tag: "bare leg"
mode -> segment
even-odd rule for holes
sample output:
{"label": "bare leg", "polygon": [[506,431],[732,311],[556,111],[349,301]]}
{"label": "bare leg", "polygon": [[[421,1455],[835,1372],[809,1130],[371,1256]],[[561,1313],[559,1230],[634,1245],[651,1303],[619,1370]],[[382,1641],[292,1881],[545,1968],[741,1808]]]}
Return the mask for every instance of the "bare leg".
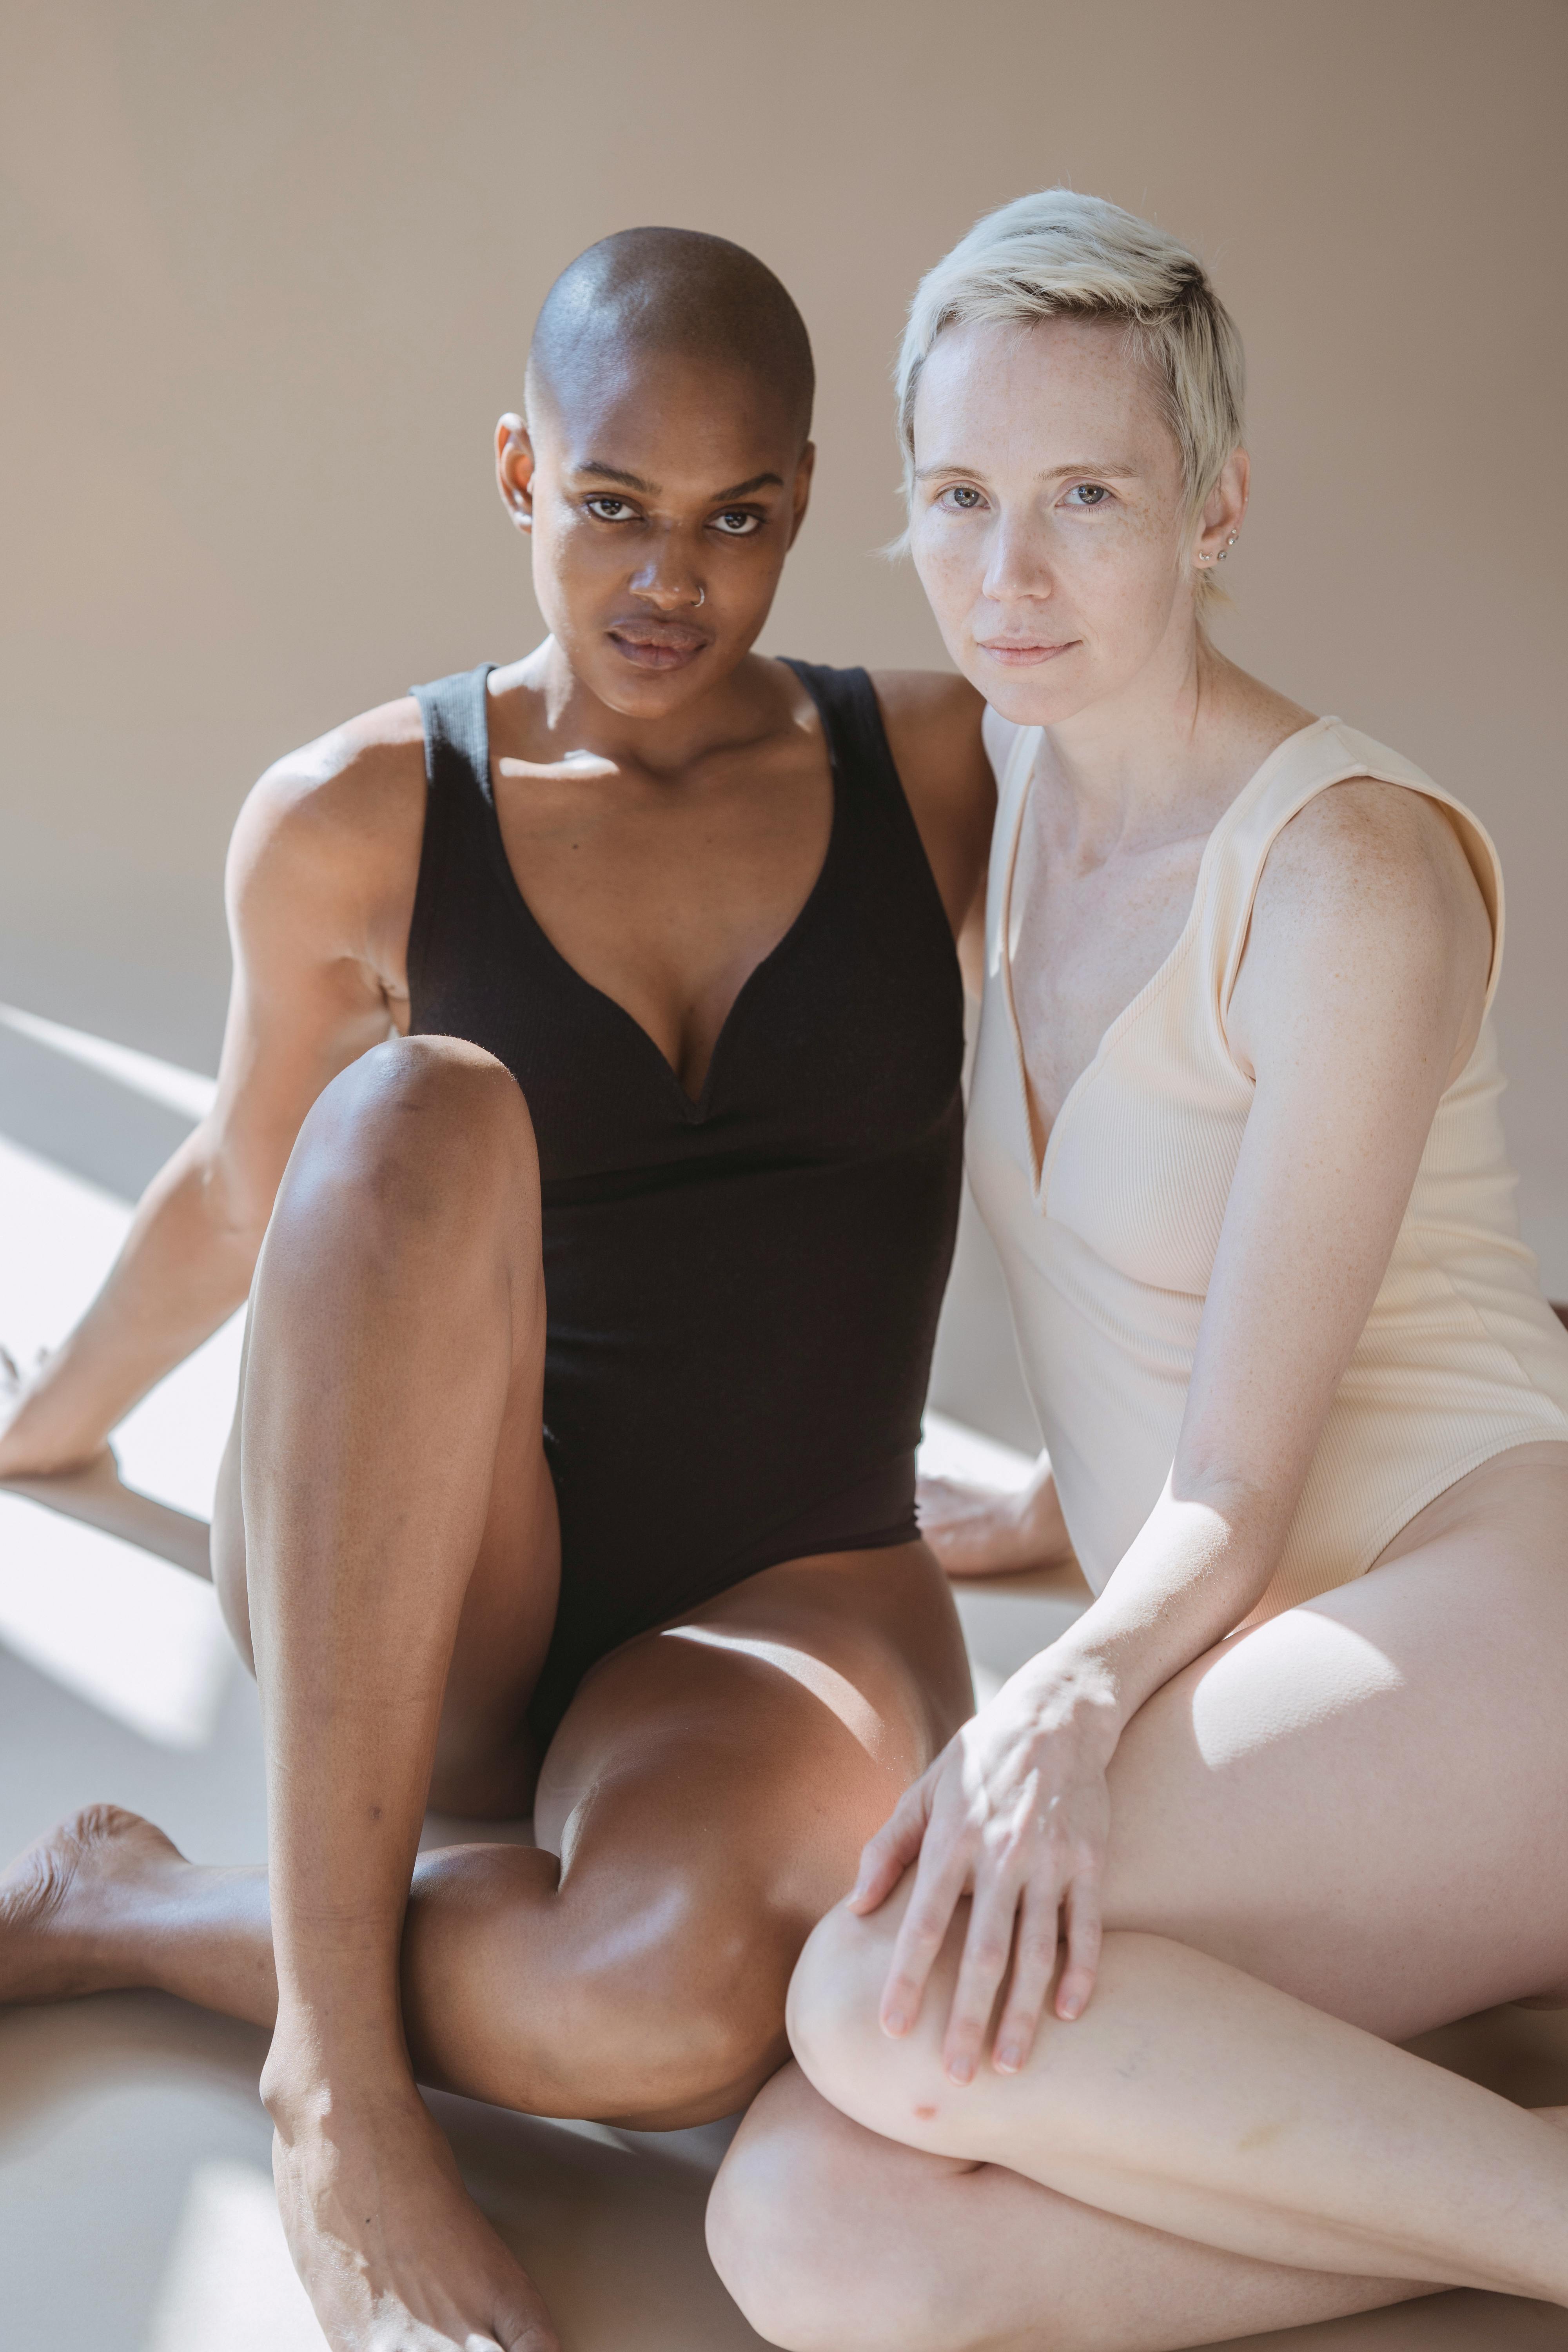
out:
{"label": "bare leg", "polygon": [[789,2352],[1162,2352],[1342,2316],[1428,2292],[1415,2284],[1330,2274],[1257,2262],[1164,2234],[1078,2202],[1001,2166],[931,2155],[873,2133],[826,2104],[793,2064],[764,2086],[730,2149],[709,2205],[709,2245],[721,2275],[757,2332]]}
{"label": "bare leg", "polygon": [[[1476,1473],[1414,1525],[1369,1579],[1223,1647],[1161,1693],[1131,1727],[1117,1761],[1109,1916],[1120,1926],[1151,1927],[1230,1959],[1331,2011],[1394,2037],[1563,1981],[1568,1944],[1568,1889],[1562,1869],[1568,1751],[1554,1664],[1568,1633],[1568,1582],[1562,1575],[1568,1504],[1562,1454],[1531,1450]],[[769,2327],[765,2300],[785,2271],[768,2252],[795,2242],[796,2215],[786,2199],[763,2210],[745,2189],[749,2171],[780,2167],[807,2200],[817,2156],[810,2109],[777,2107],[771,2091],[736,2144],[715,2199],[721,2231],[727,2196],[749,2216],[745,2253],[731,2231],[720,2258],[758,2326],[790,2345],[834,2341],[796,2273],[784,2331]],[[989,2290],[977,2294],[972,2331],[951,2342],[1013,2343],[1017,2312],[1002,2283],[1042,2277],[1040,2229],[1050,2201],[995,2198]],[[1300,2307],[1300,2272],[1271,2320],[1266,2307],[1279,2273],[1233,2324],[1231,2285],[1216,2273],[1212,2325],[1199,2312],[1185,2336],[1130,2331],[1128,2344],[1183,2343],[1329,2314],[1344,2303]],[[967,2221],[940,2178],[921,2172],[926,2241],[962,2273]],[[869,2231],[859,2242],[858,2273],[906,2309],[896,2231],[885,2263],[868,2260]],[[1135,2289],[1145,2272],[1129,2240],[1126,2253],[1097,2244],[1097,2274]],[[1442,2152],[1468,2202],[1473,2152],[1463,2142]],[[971,2214],[986,2169],[954,2166]],[[1118,2342],[1111,2316],[1085,2343]],[[917,2138],[905,2114],[880,2127]],[[778,2147],[765,2145],[770,2117],[779,2119]]]}
{"label": "bare leg", "polygon": [[158,1982],[240,2014],[278,2020],[267,2079],[290,2241],[331,2342],[380,2347],[419,2313],[437,2343],[549,2341],[533,2291],[468,2202],[413,2084],[408,2042],[427,2078],[535,2109],[676,2124],[731,2109],[783,2060],[783,1994],[805,1933],[850,1876],[858,1845],[970,1704],[958,1625],[940,1572],[921,1547],[770,1570],[667,1633],[630,1645],[591,1676],[555,1742],[537,1797],[542,1836],[566,1855],[478,1847],[425,1860],[405,1923],[416,1838],[433,1771],[446,1802],[518,1811],[532,1775],[515,1732],[554,1603],[554,1530],[538,1437],[542,1320],[531,1139],[516,1088],[485,1056],[426,1040],[370,1057],[321,1097],[291,1163],[258,1280],[237,1468],[247,1495],[243,1547],[231,1522],[220,1555],[231,1619],[256,1641],[269,1756],[275,1864],[271,1906],[259,1874],[194,1872],[146,1827],[100,1818],[13,1875],[0,1910],[0,1980],[13,1996]]}
{"label": "bare leg", "polygon": [[[922,1547],[794,1563],[766,1571],[606,1659],[585,1682],[552,1744],[539,1782],[535,1821],[541,1850],[475,1844],[419,1856],[404,1933],[403,2012],[419,2078],[532,2112],[586,2115],[657,2129],[732,2112],[784,2059],[784,2005],[789,1977],[809,1928],[851,1877],[860,1842],[967,1706],[967,1673],[945,1585]],[[125,1985],[153,1986],[263,2024],[279,2011],[266,1872],[191,1865],[152,1824],[102,1806],[45,1840],[0,1880],[0,1998],[47,2000]],[[684,1792],[702,1788],[700,1818]]]}
{"label": "bare leg", "polygon": [[955,1927],[917,2028],[901,2042],[863,2030],[884,1981],[908,1886],[868,1923],[836,1908],[808,1942],[791,1992],[791,2041],[805,2074],[835,2104],[869,2128],[952,2158],[1003,2164],[1065,2195],[1162,2231],[1263,2261],[1337,2273],[1468,2285],[1568,2304],[1568,2138],[1510,2102],[1202,1954],[1162,1937],[1111,1933],[1091,2007],[1072,2025],[1048,2017],[1028,2062],[1013,2079],[984,2067],[973,2085],[954,2087],[941,2065],[942,2034],[963,1942]]}
{"label": "bare leg", "polygon": [[509,2347],[553,2344],[538,2294],[467,2199],[447,2145],[415,2089],[403,2029],[398,1973],[404,1912],[465,1604],[485,1538],[501,1434],[510,1419],[532,1424],[522,1455],[535,1495],[519,1513],[514,1569],[524,1590],[549,1574],[522,1547],[542,1526],[545,1477],[538,1433],[543,1332],[536,1163],[527,1112],[510,1076],[487,1055],[448,1040],[414,1040],[379,1048],[329,1086],[307,1118],[280,1190],[254,1287],[240,1440],[247,1601],[266,1737],[277,2023],[261,2087],[275,2123],[274,2167],[289,2247],[331,2344],[398,2344],[422,2321],[440,2344],[476,2335]]}

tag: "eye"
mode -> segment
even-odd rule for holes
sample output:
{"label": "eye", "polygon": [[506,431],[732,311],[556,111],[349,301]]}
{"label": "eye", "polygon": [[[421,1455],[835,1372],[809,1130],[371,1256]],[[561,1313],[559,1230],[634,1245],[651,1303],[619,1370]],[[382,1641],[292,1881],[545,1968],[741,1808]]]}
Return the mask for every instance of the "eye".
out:
{"label": "eye", "polygon": [[713,518],[713,526],[723,535],[737,538],[752,535],[761,527],[761,518],[753,512],[743,509],[727,509]]}
{"label": "eye", "polygon": [[984,504],[984,495],[973,485],[954,485],[942,493],[938,503],[948,505],[950,509],[966,512],[973,511]]}
{"label": "eye", "polygon": [[1075,484],[1066,494],[1069,502],[1076,501],[1083,508],[1092,509],[1107,501],[1110,495],[1105,486],[1090,482]]}
{"label": "eye", "polygon": [[618,522],[634,514],[635,510],[626,499],[610,494],[599,494],[585,499],[585,509],[600,520],[612,523]]}

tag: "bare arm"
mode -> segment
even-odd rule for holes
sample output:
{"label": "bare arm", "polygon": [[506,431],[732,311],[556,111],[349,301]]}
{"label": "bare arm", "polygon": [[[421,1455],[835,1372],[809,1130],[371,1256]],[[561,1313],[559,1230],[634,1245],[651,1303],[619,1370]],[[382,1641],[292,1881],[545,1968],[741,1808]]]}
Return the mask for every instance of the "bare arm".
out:
{"label": "bare arm", "polygon": [[907,2030],[958,1899],[973,1892],[970,1927],[945,2045],[950,2066],[973,2068],[1018,1927],[1016,1954],[994,2062],[1006,2072],[1026,2057],[1065,1931],[1069,1957],[1055,1996],[1058,2015],[1076,2016],[1090,1997],[1098,1958],[1100,1875],[1110,1821],[1105,1770],[1125,1724],[1151,1694],[1246,1617],[1271,1577],[1334,1394],[1383,1279],[1440,1097],[1470,1054],[1479,1030],[1490,952],[1489,920],[1462,850],[1433,803],[1363,779],[1320,795],[1283,835],[1267,864],[1229,1021],[1232,1046],[1257,1086],[1211,1279],[1182,1430],[1167,1488],[1098,1600],[1063,1637],[1016,1675],[909,1794],[865,1858],[857,1907],[875,1908],[918,1852],[921,1873],[898,1939],[883,2011],[889,2031]]}
{"label": "bare arm", "polygon": [[1168,1487],[1076,1637],[1082,1655],[1103,1660],[1116,1679],[1119,1720],[1248,1612],[1274,1571],[1331,1402],[1384,1276],[1440,1097],[1474,1050],[1492,949],[1489,919],[1462,850],[1437,808],[1403,789],[1363,780],[1322,793],[1282,835],[1266,867],[1227,1024],[1233,1050],[1257,1086],[1208,1291],[1180,1438]]}
{"label": "bare arm", "polygon": [[112,1270],[79,1325],[9,1401],[0,1395],[0,1476],[47,1475],[92,1460],[129,1409],[244,1302],[278,1185],[301,1122],[321,1087],[353,1058],[386,1035],[396,1009],[423,814],[423,770],[415,706],[396,703],[336,732],[270,770],[247,798],[230,847],[226,890],[235,971],[215,1107],[150,1184]]}

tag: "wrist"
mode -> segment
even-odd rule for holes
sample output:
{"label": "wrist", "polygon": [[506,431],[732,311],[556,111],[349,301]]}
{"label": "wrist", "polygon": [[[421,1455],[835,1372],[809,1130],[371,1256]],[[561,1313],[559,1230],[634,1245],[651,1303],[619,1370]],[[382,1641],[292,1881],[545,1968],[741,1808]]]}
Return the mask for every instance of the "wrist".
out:
{"label": "wrist", "polygon": [[1102,1752],[1102,1761],[1109,1762],[1132,1709],[1125,1705],[1120,1683],[1110,1661],[1089,1646],[1070,1645],[1070,1632],[1020,1669],[1005,1686],[1033,1716],[1042,1734],[1055,1735],[1068,1728]]}

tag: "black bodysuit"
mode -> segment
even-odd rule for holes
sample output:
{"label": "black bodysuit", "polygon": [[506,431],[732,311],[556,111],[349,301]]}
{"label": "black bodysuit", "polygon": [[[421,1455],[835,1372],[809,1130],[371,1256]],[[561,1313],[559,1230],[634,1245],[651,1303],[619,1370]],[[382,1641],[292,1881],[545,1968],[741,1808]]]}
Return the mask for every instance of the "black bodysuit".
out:
{"label": "black bodysuit", "polygon": [[823,868],[798,918],[742,987],[718,1038],[696,1103],[641,1025],[566,962],[533,919],[510,871],[493,803],[485,667],[416,689],[426,738],[428,803],[408,957],[413,1032],[472,1040],[506,1064],[527,1098],[541,1161],[547,1323],[543,1438],[559,1504],[563,1563],[557,1625],[529,1717],[545,1740],[590,1664],[620,1643],[769,1565],[809,1554],[912,1540],[914,1453],[956,1220],[962,1159],[962,990],[951,930],[864,672],[791,665],[818,707],[832,761],[834,818]]}

